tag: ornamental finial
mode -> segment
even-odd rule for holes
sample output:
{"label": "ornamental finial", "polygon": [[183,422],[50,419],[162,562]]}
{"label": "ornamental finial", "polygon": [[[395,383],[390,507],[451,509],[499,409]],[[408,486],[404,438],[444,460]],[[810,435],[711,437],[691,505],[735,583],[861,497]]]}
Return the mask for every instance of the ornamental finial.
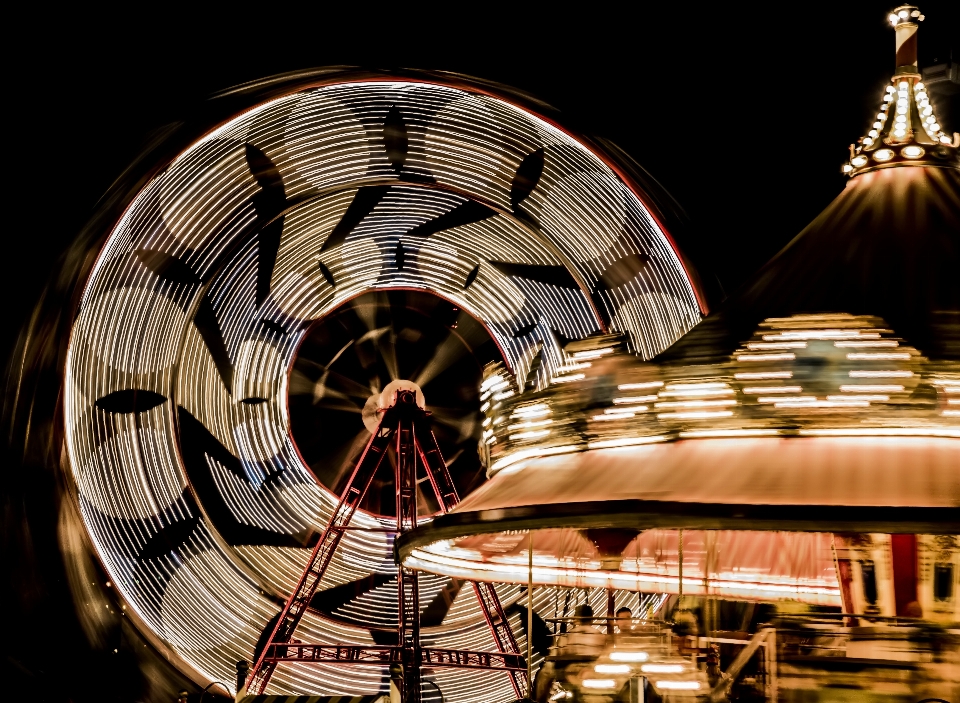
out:
{"label": "ornamental finial", "polygon": [[895,8],[887,18],[896,31],[896,70],[885,90],[880,107],[870,130],[855,144],[851,146],[851,158],[842,168],[843,173],[852,176],[868,171],[892,166],[929,165],[960,167],[958,160],[959,135],[950,136],[942,130],[918,70],[917,57],[917,24],[925,18],[915,5],[903,5]]}

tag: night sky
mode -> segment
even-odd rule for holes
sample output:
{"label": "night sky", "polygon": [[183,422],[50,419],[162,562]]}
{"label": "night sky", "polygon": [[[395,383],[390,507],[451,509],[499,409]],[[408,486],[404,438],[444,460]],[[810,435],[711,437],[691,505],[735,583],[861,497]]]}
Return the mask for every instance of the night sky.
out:
{"label": "night sky", "polygon": [[[676,238],[711,285],[729,294],[815,217],[845,185],[839,171],[849,144],[865,132],[894,67],[894,32],[885,19],[893,3],[859,1],[838,3],[712,4],[698,3],[538,4],[535,11],[520,6],[444,5],[442,10],[409,3],[333,11],[316,2],[300,8],[284,3],[232,3],[210,11],[196,5],[130,5],[127,16],[75,4],[66,9],[38,4],[7,26],[5,176],[6,238],[3,351],[6,358],[63,252],[93,212],[100,197],[159,129],[185,116],[214,91],[271,74],[324,65],[353,65],[368,68],[410,67],[458,72],[515,86],[559,108],[563,125],[611,140],[636,159],[678,201],[688,220]],[[47,700],[146,700],[133,671],[130,686],[109,678],[123,666],[144,669],[143,659],[129,658],[119,669],[101,652],[84,650],[57,564],[55,510],[44,503],[55,480],[36,481],[15,474],[33,470],[10,458],[4,465],[4,558],[15,562],[4,578],[5,611],[4,622],[4,672]],[[959,57],[960,2],[926,1],[919,36],[920,66]],[[68,634],[81,664],[59,665],[26,646],[61,631]],[[933,95],[939,118],[947,131],[960,131],[960,96]],[[49,681],[61,675],[75,681],[48,688]]]}

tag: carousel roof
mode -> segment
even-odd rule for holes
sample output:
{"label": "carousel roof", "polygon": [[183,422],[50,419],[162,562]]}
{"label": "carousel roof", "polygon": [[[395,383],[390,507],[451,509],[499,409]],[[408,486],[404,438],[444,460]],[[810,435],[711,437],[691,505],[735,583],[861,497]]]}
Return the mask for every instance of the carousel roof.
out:
{"label": "carousel roof", "polygon": [[798,314],[837,311],[881,316],[899,334],[931,358],[960,360],[960,286],[956,285],[960,264],[960,170],[920,165],[866,172],[851,179],[842,193],[828,207],[727,302],[657,358],[665,363],[708,363],[730,355],[764,319]]}
{"label": "carousel roof", "polygon": [[879,316],[930,358],[960,360],[960,287],[955,283],[960,266],[960,135],[948,136],[938,119],[917,67],[917,25],[925,18],[915,6],[904,5],[891,12],[888,19],[896,30],[897,68],[881,96],[879,110],[869,131],[850,147],[851,157],[841,170],[851,178],[843,192],[731,299],[658,358],[663,362],[707,363],[729,355],[764,319],[796,314],[838,311]]}

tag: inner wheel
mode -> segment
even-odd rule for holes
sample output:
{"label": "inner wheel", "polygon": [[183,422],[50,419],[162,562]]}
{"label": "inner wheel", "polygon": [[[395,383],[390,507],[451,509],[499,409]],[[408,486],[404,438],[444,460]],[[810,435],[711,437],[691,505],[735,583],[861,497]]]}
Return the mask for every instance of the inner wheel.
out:
{"label": "inner wheel", "polygon": [[[483,366],[502,359],[497,346],[484,326],[450,302],[424,291],[379,290],[352,299],[313,324],[304,337],[293,364],[289,386],[289,403],[292,434],[299,452],[319,482],[339,496],[355,464],[379,422],[382,392],[394,381],[408,381],[418,385],[426,399],[432,428],[459,494],[464,496],[484,480],[477,446],[482,432],[479,393]],[[381,517],[395,517],[395,449],[390,449],[359,508]],[[423,468],[418,466],[418,481],[421,488],[418,509],[421,515],[435,514],[440,510]]]}

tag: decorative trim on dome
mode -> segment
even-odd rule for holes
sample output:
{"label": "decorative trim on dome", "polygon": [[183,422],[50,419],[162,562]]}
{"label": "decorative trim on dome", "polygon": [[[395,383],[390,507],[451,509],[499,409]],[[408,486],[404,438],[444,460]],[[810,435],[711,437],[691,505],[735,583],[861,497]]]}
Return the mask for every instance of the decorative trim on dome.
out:
{"label": "decorative trim on dome", "polygon": [[881,105],[870,130],[854,144],[850,145],[850,160],[842,165],[842,172],[851,177],[867,171],[896,166],[937,166],[960,167],[957,150],[960,145],[960,134],[954,133],[953,138],[945,133],[937,118],[917,68],[916,32],[917,23],[925,18],[915,6],[906,5],[896,8],[887,18],[896,29],[897,69],[883,95]]}

